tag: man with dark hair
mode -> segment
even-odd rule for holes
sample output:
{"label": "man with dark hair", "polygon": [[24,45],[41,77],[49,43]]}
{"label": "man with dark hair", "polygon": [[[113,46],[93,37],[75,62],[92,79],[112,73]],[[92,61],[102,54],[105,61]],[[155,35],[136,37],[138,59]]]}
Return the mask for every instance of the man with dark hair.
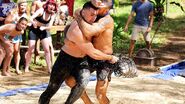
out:
{"label": "man with dark hair", "polygon": [[[114,63],[119,59],[113,55],[109,55],[104,53],[99,50],[95,49],[91,41],[92,36],[86,37],[84,35],[81,31],[78,25],[77,21],[73,21],[67,31],[66,36],[64,41],[64,45],[52,69],[49,84],[47,88],[41,95],[39,100],[39,104],[48,104],[51,98],[57,91],[60,87],[64,80],[72,74],[75,78],[77,83],[76,84],[72,89],[70,94],[65,104],[72,104],[80,97],[84,90],[89,80],[90,75],[90,71],[87,67],[86,63],[84,63],[85,57],[87,55],[97,60],[106,60],[112,62],[110,63]],[[91,2],[88,2],[84,4],[83,8],[80,13],[83,18],[87,23],[91,24],[95,21],[97,14],[97,8],[92,5]]]}
{"label": "man with dark hair", "polygon": [[129,53],[129,57],[132,57],[132,55],[134,48],[135,43],[138,37],[138,35],[141,31],[143,34],[146,45],[146,46],[149,50],[151,48],[150,41],[150,36],[149,32],[151,31],[153,24],[153,5],[147,0],[137,0],[137,1],[133,3],[132,9],[127,21],[126,25],[125,26],[124,31],[127,31],[128,30],[128,26],[131,21],[133,16],[135,15],[134,27],[133,28],[130,42]]}
{"label": "man with dark hair", "polygon": [[[91,0],[92,4],[95,6],[101,8],[99,9],[98,10],[98,15],[96,21],[96,22],[91,25],[84,21],[84,19],[79,16],[77,16],[78,18],[77,17],[78,24],[85,37],[88,37],[93,36],[92,41],[93,44],[95,48],[100,50],[102,52],[109,55],[113,54],[112,42],[113,38],[114,21],[110,15],[109,16],[109,11],[112,6],[112,4],[111,0],[108,1],[104,0]],[[111,65],[110,63],[104,60],[96,60],[89,57],[88,56],[88,61],[91,71],[92,71],[96,70],[97,74],[97,78],[96,93],[97,98],[100,104],[109,104],[110,102],[107,96],[106,96],[108,85],[110,81],[111,76],[110,76],[112,72],[111,68],[107,67],[107,65]],[[85,104],[90,104],[92,103],[85,92],[84,92],[82,96],[81,97],[83,100]],[[73,80],[71,77],[67,79],[66,82],[69,86],[73,86],[75,85]]]}
{"label": "man with dark hair", "polygon": [[[9,68],[8,68],[10,65],[11,60],[13,52],[13,45],[11,39],[16,36],[24,33],[25,28],[26,29],[28,21],[26,18],[22,17],[21,17],[17,23],[18,24],[6,24],[1,26],[0,29],[0,50],[5,50],[5,53],[4,54],[0,54],[0,65],[1,65],[3,58],[4,60],[3,68],[2,73],[2,75],[7,76],[11,76],[9,72]],[[8,39],[3,36],[5,36],[8,35],[9,37],[9,39]],[[5,58],[2,57],[5,56]]]}

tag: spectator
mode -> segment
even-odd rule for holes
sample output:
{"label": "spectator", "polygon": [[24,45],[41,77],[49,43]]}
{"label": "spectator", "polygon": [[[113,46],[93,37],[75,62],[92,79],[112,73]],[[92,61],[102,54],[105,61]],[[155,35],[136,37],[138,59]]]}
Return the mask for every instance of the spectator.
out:
{"label": "spectator", "polygon": [[8,12],[12,9],[16,7],[14,2],[13,2],[10,0],[2,0],[0,3],[0,26],[3,25]]}
{"label": "spectator", "polygon": [[[68,7],[65,0],[60,0],[62,1],[59,1],[58,13],[57,13],[54,23],[54,25],[66,25],[68,20],[68,13],[69,15],[68,11]],[[62,47],[61,42],[61,35],[63,31],[57,31],[56,34],[57,39],[56,37],[57,40],[56,41],[55,47],[56,49],[60,49]]]}
{"label": "spectator", "polygon": [[[43,2],[40,0],[34,0],[31,5],[30,15],[31,14],[32,16],[38,9],[42,8],[42,7],[45,2]],[[40,54],[38,53],[40,50],[40,39],[37,39],[35,45],[36,43],[34,54],[35,54],[34,61],[35,63],[36,61],[38,57],[36,57]]]}
{"label": "spectator", "polygon": [[[27,11],[26,12],[27,8],[27,4],[26,0],[19,0],[18,3],[18,7],[15,12],[10,12],[6,18],[5,21],[6,25],[8,23],[17,23],[18,21],[21,17],[28,18],[27,13],[26,15]],[[12,39],[13,47],[14,60],[15,62],[16,72],[17,74],[21,74],[23,73],[19,70],[20,56],[20,42],[22,42],[22,35],[18,35]]]}
{"label": "spectator", "polygon": [[[11,76],[10,72],[8,71],[10,71],[8,67],[10,66],[10,64],[13,52],[13,48],[12,41],[10,39],[18,35],[23,34],[25,29],[26,29],[27,25],[27,21],[28,22],[26,18],[22,17],[23,18],[20,18],[18,22],[15,24],[6,24],[0,27],[0,45],[2,46],[0,46],[2,49],[3,47],[5,51],[5,55],[6,55],[4,60],[2,74],[4,76]],[[4,38],[5,35],[9,35],[11,37],[8,39]],[[2,57],[1,55],[0,53],[0,57]],[[0,61],[2,60],[1,58]]]}
{"label": "spectator", "polygon": [[40,27],[46,26],[52,26],[55,16],[56,11],[57,13],[57,5],[55,1],[56,0],[48,0],[43,6],[43,7],[38,10],[32,15],[30,19],[32,23],[31,27],[30,28],[29,37],[29,41],[28,46],[29,46],[28,50],[25,55],[26,61],[25,68],[25,72],[29,72],[29,65],[31,61],[31,57],[33,52],[34,52],[35,46],[35,41],[38,39],[40,39],[44,50],[47,66],[48,72],[51,73],[51,57],[49,48],[50,44],[50,42],[48,44],[48,41],[50,41],[48,38],[50,35],[49,31],[45,30],[41,30]]}
{"label": "spectator", "polygon": [[137,39],[139,33],[142,32],[144,37],[144,39],[146,43],[146,47],[149,49],[151,48],[150,41],[150,36],[149,32],[150,32],[153,25],[153,5],[147,0],[137,0],[137,1],[133,3],[131,14],[129,16],[127,22],[125,26],[124,31],[127,31],[128,30],[128,26],[132,19],[132,18],[136,12],[136,14],[134,24],[134,26],[132,32],[130,44],[129,51],[129,57],[132,57],[132,55],[134,48],[135,43]]}
{"label": "spectator", "polygon": [[66,5],[61,5],[60,7],[59,5],[58,12],[58,13],[55,19],[54,25],[66,25],[68,14],[68,6]]}
{"label": "spectator", "polygon": [[43,2],[40,0],[34,0],[31,5],[31,7],[30,14],[33,15],[38,9],[42,8],[42,7],[45,2]]}
{"label": "spectator", "polygon": [[[35,13],[38,9],[42,8],[43,4],[47,3],[46,2],[45,0],[41,1],[42,0],[34,0],[32,3],[31,10],[30,12],[32,16],[34,12]],[[40,49],[40,39],[37,39],[35,44],[36,44],[34,53],[35,53],[34,61],[36,64],[36,61],[38,58],[39,53]],[[48,38],[50,45],[49,43],[50,49],[50,51],[51,61],[53,65],[54,55],[54,51],[52,43],[52,38],[49,34]]]}

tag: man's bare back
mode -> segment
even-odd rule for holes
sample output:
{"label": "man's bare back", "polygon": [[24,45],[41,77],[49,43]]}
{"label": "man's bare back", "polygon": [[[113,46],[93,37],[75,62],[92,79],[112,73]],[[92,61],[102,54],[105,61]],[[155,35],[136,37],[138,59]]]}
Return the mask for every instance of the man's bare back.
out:
{"label": "man's bare back", "polygon": [[42,7],[45,2],[41,2],[40,0],[34,0],[32,3],[31,8],[31,12],[30,10],[31,15],[36,11]]}
{"label": "man's bare back", "polygon": [[106,30],[101,33],[97,36],[93,37],[93,44],[95,48],[100,50],[104,53],[108,54],[112,54],[113,52],[112,46],[113,32],[114,26],[114,22],[111,16],[109,15],[107,15],[107,16],[99,20],[101,21],[105,21],[105,19],[107,20],[108,18],[109,23],[106,25],[109,25],[105,27],[107,27]]}

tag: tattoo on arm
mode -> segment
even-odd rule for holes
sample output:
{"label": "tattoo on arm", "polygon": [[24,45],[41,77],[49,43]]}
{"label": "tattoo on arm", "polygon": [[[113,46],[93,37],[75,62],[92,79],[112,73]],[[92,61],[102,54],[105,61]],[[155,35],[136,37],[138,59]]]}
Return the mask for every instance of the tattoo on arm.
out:
{"label": "tattoo on arm", "polygon": [[83,20],[81,20],[81,23],[80,21],[79,26],[83,34],[94,35],[101,32],[105,30],[106,26],[111,22],[110,19],[105,19],[99,22],[91,24],[93,25],[87,23]]}

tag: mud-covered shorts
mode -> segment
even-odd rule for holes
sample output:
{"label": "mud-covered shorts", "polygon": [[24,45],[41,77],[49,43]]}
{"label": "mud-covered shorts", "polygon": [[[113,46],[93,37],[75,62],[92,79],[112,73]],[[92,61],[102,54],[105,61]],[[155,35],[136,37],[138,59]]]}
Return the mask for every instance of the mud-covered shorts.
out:
{"label": "mud-covered shorts", "polygon": [[91,73],[95,71],[96,71],[97,79],[98,80],[102,81],[106,79],[107,77],[110,82],[111,78],[112,70],[109,66],[112,64],[107,61],[101,60],[96,60],[89,57],[87,57],[87,60],[90,68],[88,69],[92,72]]}

